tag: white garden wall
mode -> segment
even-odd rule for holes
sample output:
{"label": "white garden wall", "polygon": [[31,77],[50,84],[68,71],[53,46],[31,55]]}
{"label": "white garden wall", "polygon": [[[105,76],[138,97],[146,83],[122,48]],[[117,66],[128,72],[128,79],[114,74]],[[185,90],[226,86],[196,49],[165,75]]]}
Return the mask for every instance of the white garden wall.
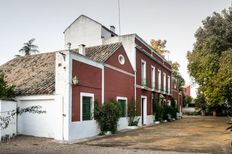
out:
{"label": "white garden wall", "polygon": [[[0,100],[0,116],[3,117],[9,116],[12,112],[13,110],[16,111],[16,102],[12,101],[6,101]],[[11,120],[7,128],[5,129],[1,129],[0,127],[0,141],[3,136],[8,135],[11,137],[11,136],[16,135],[16,114]]]}
{"label": "white garden wall", "polygon": [[59,123],[59,119],[60,103],[55,101],[55,97],[53,96],[28,96],[26,97],[19,97],[18,100],[18,107],[23,108],[29,107],[32,106],[42,106],[41,110],[43,110],[47,112],[45,113],[40,114],[30,113],[22,113],[24,114],[18,116],[18,134],[29,135],[33,136],[44,137],[55,138],[57,134],[57,130],[61,130],[60,127],[62,126],[58,126],[57,123]]}

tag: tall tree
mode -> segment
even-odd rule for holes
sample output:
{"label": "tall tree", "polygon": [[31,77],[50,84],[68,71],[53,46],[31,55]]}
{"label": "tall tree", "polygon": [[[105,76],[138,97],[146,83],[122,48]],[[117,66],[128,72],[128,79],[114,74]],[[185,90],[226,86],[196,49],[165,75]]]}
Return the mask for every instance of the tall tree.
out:
{"label": "tall tree", "polygon": [[176,80],[178,89],[180,90],[178,91],[183,91],[182,86],[186,85],[185,84],[185,81],[183,77],[181,75],[179,70],[180,64],[177,62],[171,62],[172,70],[172,78],[173,76]]}
{"label": "tall tree", "polygon": [[192,51],[187,53],[187,57],[189,62],[188,67],[190,74],[195,80],[199,84],[201,92],[205,97],[208,103],[215,106],[223,104],[224,102],[228,102],[232,104],[232,57],[232,6],[230,8],[219,13],[214,12],[213,15],[208,17],[202,22],[203,24],[195,33],[196,42]]}
{"label": "tall tree", "polygon": [[166,45],[167,41],[165,40],[161,41],[163,40],[157,39],[158,40],[152,39],[150,42],[151,45],[154,50],[162,56],[164,57],[166,53],[169,53],[169,51],[165,49],[166,47]]}
{"label": "tall tree", "polygon": [[31,55],[33,53],[38,53],[39,52],[38,47],[38,46],[33,44],[33,42],[36,40],[33,38],[28,41],[29,42],[24,43],[24,46],[18,51],[21,52],[25,55]]}

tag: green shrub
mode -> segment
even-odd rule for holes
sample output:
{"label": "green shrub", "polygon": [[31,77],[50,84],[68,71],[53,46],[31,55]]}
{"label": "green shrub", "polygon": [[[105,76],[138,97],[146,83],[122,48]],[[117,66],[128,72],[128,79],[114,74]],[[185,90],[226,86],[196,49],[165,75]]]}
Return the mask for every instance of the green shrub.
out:
{"label": "green shrub", "polygon": [[120,105],[117,101],[113,100],[109,101],[111,102],[105,103],[101,106],[96,102],[95,103],[94,114],[94,118],[97,122],[100,128],[101,132],[101,134],[103,134],[108,131],[112,131],[110,132],[115,133],[117,130],[117,124],[121,114],[121,109]]}
{"label": "green shrub", "polygon": [[154,115],[155,119],[155,121],[162,121],[163,119],[163,110],[164,110],[163,106],[162,106],[158,104],[156,104],[155,109]]}
{"label": "green shrub", "polygon": [[128,110],[128,117],[129,117],[128,121],[128,125],[131,126],[138,126],[139,118],[137,117],[138,113],[136,107],[136,103],[134,99],[131,99],[133,100],[129,103]]}
{"label": "green shrub", "polygon": [[176,120],[177,117],[177,113],[176,115],[177,111],[176,108],[171,107],[173,106],[164,105],[163,116],[163,120],[166,120],[171,121],[174,117]]}

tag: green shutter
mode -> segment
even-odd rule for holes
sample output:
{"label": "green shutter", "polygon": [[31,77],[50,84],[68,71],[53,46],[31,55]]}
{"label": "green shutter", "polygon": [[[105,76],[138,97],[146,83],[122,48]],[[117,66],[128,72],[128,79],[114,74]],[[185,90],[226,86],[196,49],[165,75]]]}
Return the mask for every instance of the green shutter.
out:
{"label": "green shutter", "polygon": [[122,112],[121,113],[121,117],[126,117],[126,100],[118,100],[118,101],[120,104]]}
{"label": "green shutter", "polygon": [[85,97],[85,95],[82,99],[82,117],[83,121],[86,120],[91,120],[91,97]]}

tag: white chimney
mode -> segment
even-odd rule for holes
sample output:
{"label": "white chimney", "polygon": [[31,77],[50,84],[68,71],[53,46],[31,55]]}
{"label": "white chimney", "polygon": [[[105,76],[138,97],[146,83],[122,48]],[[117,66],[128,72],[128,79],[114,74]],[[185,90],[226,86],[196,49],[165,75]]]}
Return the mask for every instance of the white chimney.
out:
{"label": "white chimney", "polygon": [[115,26],[111,25],[110,28],[111,31],[115,33]]}
{"label": "white chimney", "polygon": [[85,45],[84,44],[80,44],[79,47],[79,52],[81,55],[85,55]]}

